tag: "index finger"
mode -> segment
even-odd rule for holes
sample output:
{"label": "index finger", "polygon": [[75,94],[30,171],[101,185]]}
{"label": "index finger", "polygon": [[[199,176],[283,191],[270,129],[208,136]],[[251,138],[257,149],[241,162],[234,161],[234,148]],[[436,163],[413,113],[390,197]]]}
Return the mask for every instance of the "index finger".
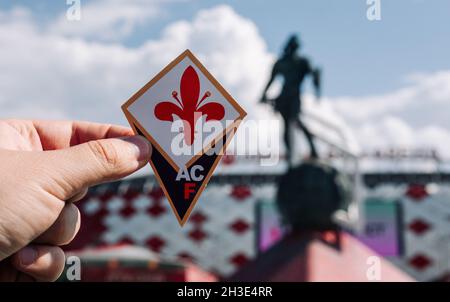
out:
{"label": "index finger", "polygon": [[32,122],[40,138],[43,150],[53,150],[66,148],[93,140],[135,135],[130,128],[117,125],[78,121],[44,121],[38,120]]}

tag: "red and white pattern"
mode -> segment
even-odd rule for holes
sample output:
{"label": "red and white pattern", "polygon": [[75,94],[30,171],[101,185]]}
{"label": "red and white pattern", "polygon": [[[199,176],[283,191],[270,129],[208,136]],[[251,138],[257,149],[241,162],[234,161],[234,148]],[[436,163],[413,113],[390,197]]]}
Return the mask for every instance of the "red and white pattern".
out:
{"label": "red and white pattern", "polygon": [[400,257],[391,258],[392,262],[419,281],[425,281],[440,280],[450,273],[450,186],[433,184],[423,185],[412,184],[399,186],[389,185],[380,186],[373,190],[367,192],[369,196],[375,196],[388,199],[395,198],[401,202],[403,215],[403,227],[404,255]]}
{"label": "red and white pattern", "polygon": [[[142,179],[100,186],[96,191],[85,198],[80,204],[83,222],[81,230],[75,241],[69,248],[81,248],[89,246],[114,245],[120,243],[128,243],[147,247],[165,257],[189,260],[197,264],[204,269],[222,276],[228,276],[255,256],[255,206],[258,200],[273,199],[276,189],[274,182],[254,183],[232,182],[212,183],[206,188],[189,220],[184,227],[180,228],[161,189],[150,178]],[[450,185],[441,184],[415,185],[400,184],[402,185],[386,184],[366,189],[366,197],[374,197],[399,200],[402,206],[403,226],[404,256],[389,259],[394,263],[417,280],[423,281],[438,280],[450,275]],[[135,185],[137,181],[146,182],[138,188]]]}
{"label": "red and white pattern", "polygon": [[127,183],[120,185],[115,194],[110,191],[92,193],[79,203],[82,211],[83,224],[79,234],[74,242],[69,248],[82,248],[88,246],[115,245],[122,243],[127,243],[147,247],[165,257],[189,260],[200,265],[203,269],[225,276],[234,272],[247,261],[255,256],[254,230],[255,218],[255,205],[258,199],[272,197],[276,189],[274,185],[255,186],[239,185],[209,185],[200,198],[198,205],[184,227],[180,228],[160,187],[153,182],[149,181],[139,190],[134,189]]}

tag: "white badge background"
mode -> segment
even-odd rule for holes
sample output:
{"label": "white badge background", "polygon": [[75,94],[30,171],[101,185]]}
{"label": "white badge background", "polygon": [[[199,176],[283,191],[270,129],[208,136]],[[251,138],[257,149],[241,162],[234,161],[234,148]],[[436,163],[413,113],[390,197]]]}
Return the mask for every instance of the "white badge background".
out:
{"label": "white badge background", "polygon": [[[133,116],[159,144],[179,168],[183,166],[196,154],[182,155],[175,155],[171,147],[173,138],[180,134],[171,132],[172,122],[158,120],[154,114],[154,109],[157,104],[164,101],[168,101],[178,105],[176,101],[172,96],[172,91],[177,91],[181,102],[180,87],[180,83],[181,77],[185,69],[190,65],[196,70],[200,80],[200,91],[199,98],[201,98],[207,90],[211,92],[211,96],[203,101],[202,105],[212,102],[217,102],[223,105],[225,110],[224,118],[220,122],[225,130],[227,120],[233,121],[239,117],[239,113],[226,99],[187,56],[182,61],[171,70],[134,102],[128,109]],[[205,133],[201,135],[196,134],[193,145],[199,144],[201,138],[201,146],[205,146],[211,142],[210,133]],[[174,115],[174,121],[180,118]],[[202,118],[204,123],[205,117]]]}

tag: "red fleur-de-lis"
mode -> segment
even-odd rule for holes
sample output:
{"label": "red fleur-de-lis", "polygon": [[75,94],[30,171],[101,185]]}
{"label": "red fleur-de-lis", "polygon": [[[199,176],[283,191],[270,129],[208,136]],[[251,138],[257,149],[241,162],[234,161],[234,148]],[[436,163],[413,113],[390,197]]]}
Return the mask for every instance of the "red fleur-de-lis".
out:
{"label": "red fleur-de-lis", "polygon": [[192,66],[188,66],[183,73],[180,83],[181,102],[178,97],[178,93],[175,91],[172,92],[172,97],[176,100],[177,104],[167,101],[161,102],[156,105],[154,111],[155,116],[160,120],[173,122],[173,115],[177,116],[184,122],[184,138],[187,145],[193,145],[195,130],[195,125],[198,119],[205,114],[206,118],[206,121],[213,120],[221,120],[224,116],[224,107],[220,104],[216,102],[209,102],[200,107],[201,103],[207,98],[211,96],[210,92],[206,91],[201,99],[199,99],[200,93],[200,82],[196,71]]}

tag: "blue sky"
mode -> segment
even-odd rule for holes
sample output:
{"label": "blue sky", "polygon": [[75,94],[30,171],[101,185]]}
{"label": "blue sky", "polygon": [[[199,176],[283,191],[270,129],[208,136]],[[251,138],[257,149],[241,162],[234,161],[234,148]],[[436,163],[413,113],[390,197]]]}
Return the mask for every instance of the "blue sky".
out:
{"label": "blue sky", "polygon": [[[193,0],[164,4],[165,10],[161,17],[137,28],[134,33],[122,42],[129,46],[138,46],[148,39],[157,38],[163,28],[172,22],[182,19],[191,20],[200,9],[213,7],[221,3],[229,4],[239,14],[250,19],[256,24],[270,51],[278,54],[287,36],[291,32],[300,33],[304,44],[304,53],[324,69],[324,93],[330,96],[340,96],[345,95],[356,96],[386,92],[402,86],[408,74],[427,72],[449,69],[450,38],[450,1],[444,0],[423,1],[419,0],[382,0],[382,21],[370,22],[366,19],[366,0],[350,0],[342,1],[320,0],[274,1],[242,0],[221,1],[215,0]],[[63,12],[66,8],[65,0],[30,1],[20,0],[18,1],[1,1],[0,8],[4,9],[19,5],[27,6],[33,10],[34,17],[44,22]],[[87,0],[81,0],[82,5],[91,2]]]}
{"label": "blue sky", "polygon": [[315,112],[325,118],[346,126],[364,149],[397,147],[402,148],[434,148],[450,159],[450,130],[450,59],[450,0],[381,0],[381,21],[368,22],[366,0],[308,0],[286,1],[234,0],[229,1],[207,0],[81,0],[82,19],[73,23],[66,18],[66,0],[16,1],[1,0],[0,5],[0,64],[0,106],[2,117],[76,119],[127,124],[119,106],[164,66],[186,48],[190,48],[226,88],[249,112],[249,119],[272,119],[278,117],[267,108],[257,104],[275,55],[279,54],[288,35],[299,32],[304,45],[303,52],[316,64],[322,68],[324,77],[322,102],[318,103],[307,94],[304,98],[304,112]]}

